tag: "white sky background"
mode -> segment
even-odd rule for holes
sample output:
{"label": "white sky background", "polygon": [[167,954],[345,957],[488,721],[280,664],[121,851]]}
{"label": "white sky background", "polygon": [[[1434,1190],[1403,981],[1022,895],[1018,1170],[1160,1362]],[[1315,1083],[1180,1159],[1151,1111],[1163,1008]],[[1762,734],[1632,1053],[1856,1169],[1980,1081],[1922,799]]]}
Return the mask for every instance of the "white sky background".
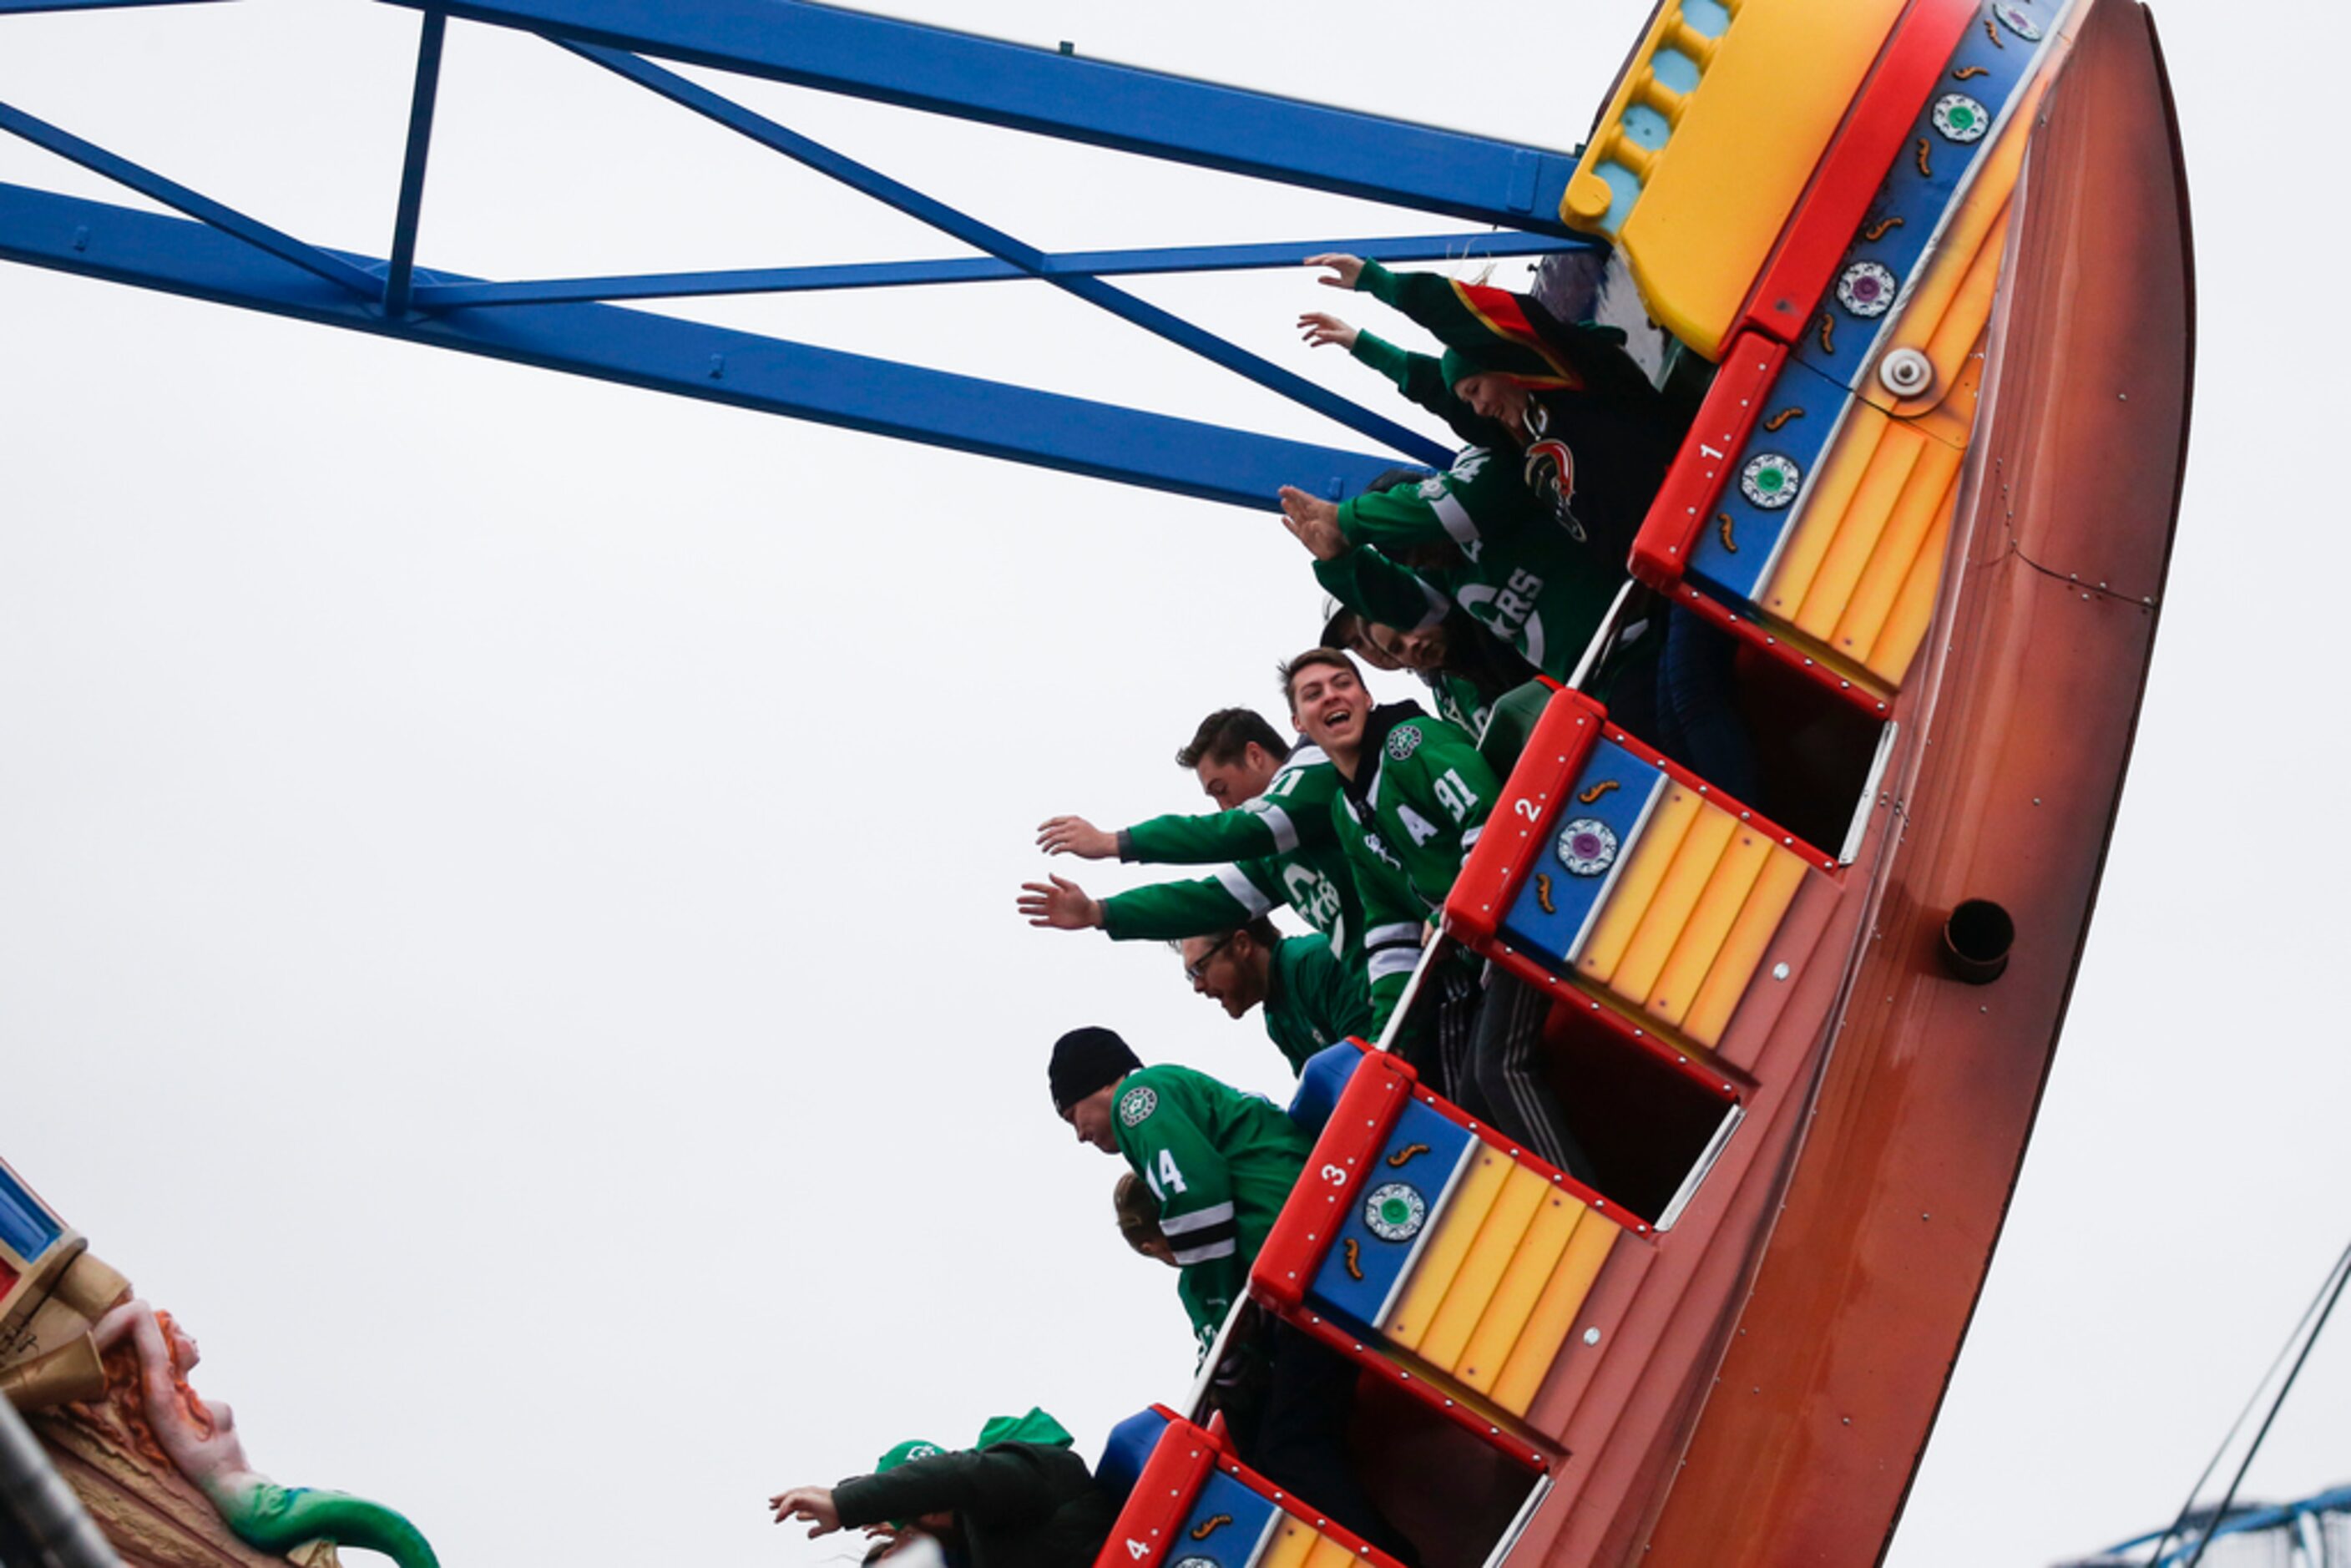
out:
{"label": "white sky background", "polygon": [[[1045,1102],[1044,1052],[1063,1028],[1111,1022],[1142,1049],[1279,1092],[1287,1077],[1260,1032],[1190,997],[1163,949],[1026,929],[1011,912],[1039,818],[1070,809],[1108,826],[1200,801],[1167,756],[1210,707],[1273,702],[1271,664],[1313,639],[1321,603],[1301,554],[1270,517],[12,267],[0,284],[0,1153],[209,1348],[199,1386],[233,1401],[262,1469],[402,1507],[450,1563],[831,1562],[852,1550],[769,1526],[768,1491],[852,1472],[903,1436],[966,1443],[987,1415],[1045,1404],[1095,1449],[1110,1421],[1186,1386],[1191,1350],[1168,1276],[1124,1253],[1107,1218],[1114,1164],[1071,1144]],[[2343,225],[2330,100],[2279,80],[2277,48],[2325,58],[2351,42],[2337,7],[2163,9],[2195,194],[2202,317],[2194,458],[2152,685],[2095,929],[2005,1241],[1891,1563],[2037,1564],[2163,1523],[2351,1228],[2350,1065],[2321,983],[2341,970],[2337,613],[2321,588],[2351,567],[2336,521],[2325,339]],[[957,255],[956,246],[531,39],[453,24],[419,259],[489,277]],[[313,240],[380,255],[389,234],[417,19],[390,6],[255,4],[0,21],[0,96]],[[1578,141],[1646,5],[1585,0],[1542,24],[1497,14],[1480,47],[1415,5],[935,6],[927,20],[1565,148]],[[1072,247],[1443,231],[1449,223],[750,83],[739,96],[1036,244]],[[1344,445],[1355,437],[1036,285],[696,304],[696,317]],[[1339,298],[1280,272],[1131,287],[1395,414],[1375,379],[1294,342],[1290,319]],[[2351,1476],[2351,1330],[2315,1355],[2249,1488],[2290,1497]],[[137,202],[13,142],[0,178]],[[1113,864],[1073,873],[1102,893],[1144,879]]]}

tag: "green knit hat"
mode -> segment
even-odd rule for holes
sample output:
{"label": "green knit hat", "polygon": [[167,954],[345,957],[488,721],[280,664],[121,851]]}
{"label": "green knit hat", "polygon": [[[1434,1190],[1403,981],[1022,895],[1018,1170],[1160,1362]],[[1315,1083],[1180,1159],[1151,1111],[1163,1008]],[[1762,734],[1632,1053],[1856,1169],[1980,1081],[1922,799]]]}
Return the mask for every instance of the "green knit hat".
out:
{"label": "green knit hat", "polygon": [[900,1443],[888,1449],[876,1462],[874,1474],[885,1473],[911,1460],[938,1456],[947,1451],[938,1444],[918,1439],[910,1439]]}
{"label": "green knit hat", "polygon": [[1038,1407],[1033,1407],[1024,1415],[1017,1416],[999,1416],[989,1418],[983,1426],[976,1447],[982,1449],[1006,1441],[1019,1441],[1066,1448],[1074,1446],[1074,1437],[1053,1417]]}

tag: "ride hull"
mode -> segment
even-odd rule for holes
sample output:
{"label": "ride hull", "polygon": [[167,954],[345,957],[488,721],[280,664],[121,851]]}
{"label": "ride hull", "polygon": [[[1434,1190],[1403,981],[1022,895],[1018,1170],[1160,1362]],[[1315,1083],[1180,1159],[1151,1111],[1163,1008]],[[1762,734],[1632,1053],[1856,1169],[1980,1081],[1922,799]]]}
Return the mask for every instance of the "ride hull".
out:
{"label": "ride hull", "polygon": [[[1546,1390],[1567,1457],[1511,1557],[1558,1564],[1866,1564],[1883,1555],[1983,1282],[2054,1048],[2085,936],[2135,733],[2176,516],[2189,397],[2193,297],[2182,168],[2162,61],[2147,13],[2127,0],[2098,0],[2038,115],[1988,348],[1984,392],[1935,620],[1896,713],[1899,737],[1845,884],[1792,907],[1781,948],[1812,953],[1749,1050],[1793,1067],[1776,1104],[1755,1103],[1737,1168],[1718,1168],[1676,1235],[1690,1260],[1637,1355],[1620,1343],[1593,1386]],[[1996,902],[2013,920],[2016,942],[2004,973],[1986,986],[1958,980],[1942,957],[1944,920],[1965,899]],[[1657,1305],[1661,1280],[1624,1280]]]}

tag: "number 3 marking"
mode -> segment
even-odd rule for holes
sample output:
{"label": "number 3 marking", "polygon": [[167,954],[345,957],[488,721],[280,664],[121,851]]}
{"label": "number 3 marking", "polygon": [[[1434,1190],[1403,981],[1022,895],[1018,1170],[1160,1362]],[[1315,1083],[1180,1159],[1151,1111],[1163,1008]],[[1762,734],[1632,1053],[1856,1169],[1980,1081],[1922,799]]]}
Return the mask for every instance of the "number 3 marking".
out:
{"label": "number 3 marking", "polygon": [[1322,1176],[1327,1181],[1335,1186],[1344,1186],[1348,1179],[1348,1173],[1344,1168],[1334,1164],[1326,1164],[1322,1169]]}

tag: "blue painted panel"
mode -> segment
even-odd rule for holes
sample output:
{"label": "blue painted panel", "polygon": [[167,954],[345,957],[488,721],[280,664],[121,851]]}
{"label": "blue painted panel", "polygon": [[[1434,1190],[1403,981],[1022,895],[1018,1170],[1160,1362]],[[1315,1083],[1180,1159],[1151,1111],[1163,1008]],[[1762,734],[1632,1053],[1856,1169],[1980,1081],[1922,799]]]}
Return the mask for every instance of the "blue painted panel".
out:
{"label": "blue painted panel", "polygon": [[[1548,233],[1565,232],[1555,216],[1575,163],[1573,155],[1208,83],[798,0],[462,0],[446,7],[452,16],[516,27],[566,41],[628,49],[833,92],[1423,210]],[[404,4],[439,7],[442,0],[399,0]]]}
{"label": "blue painted panel", "polygon": [[1364,1060],[1364,1053],[1350,1041],[1343,1040],[1322,1049],[1308,1059],[1301,1073],[1299,1084],[1287,1109],[1288,1114],[1311,1139],[1319,1137],[1343,1092]]}
{"label": "blue painted panel", "polygon": [[[1756,426],[1730,469],[1729,478],[1690,554],[1689,573],[1715,590],[1717,597],[1752,602],[1768,564],[1803,508],[1805,489],[1817,473],[1827,442],[1851,394],[1846,387],[1803,368],[1800,361],[1791,360],[1767,393]],[[1768,504],[1782,495],[1788,498],[1777,506]],[[1727,543],[1723,518],[1730,519]]]}
{"label": "blue painted panel", "polygon": [[[1174,1541],[1170,1542],[1163,1561],[1171,1566],[1204,1560],[1218,1568],[1247,1568],[1278,1508],[1270,1500],[1253,1491],[1220,1469],[1211,1474]],[[1229,1523],[1211,1523],[1220,1518],[1229,1519]],[[1207,1526],[1205,1537],[1195,1534]]]}
{"label": "blue painted panel", "polygon": [[[1331,1310],[1366,1325],[1376,1322],[1382,1306],[1412,1253],[1415,1240],[1437,1222],[1439,1196],[1474,1135],[1416,1100],[1407,1107],[1384,1142],[1378,1156],[1362,1176],[1323,1262],[1311,1285],[1312,1297]],[[1420,1219],[1401,1236],[1381,1236],[1367,1220],[1367,1208],[1387,1187],[1408,1187],[1421,1204]],[[1347,1246],[1352,1241],[1363,1280],[1353,1278],[1346,1270]],[[1391,1195],[1409,1206],[1409,1196]]]}
{"label": "blue painted panel", "polygon": [[[1930,241],[1963,180],[1994,144],[1991,126],[2028,78],[2041,47],[2012,25],[1995,25],[1988,14],[1968,27],[1945,68],[1926,98],[1860,228],[1797,346],[1802,361],[1844,385],[1855,385],[1897,301],[1919,267]],[[2016,12],[2025,28],[2053,35],[2058,5],[2052,0],[2002,0],[1999,8]]]}
{"label": "blue painted panel", "polygon": [[[1612,741],[1600,740],[1567,794],[1541,849],[1501,923],[1505,936],[1514,946],[1566,971],[1569,949],[1607,882],[1607,873],[1633,850],[1635,827],[1664,775]],[[1588,853],[1594,840],[1604,852],[1605,863],[1586,874],[1572,871],[1566,862],[1583,839],[1579,864],[1604,857]]]}
{"label": "blue painted panel", "polygon": [[37,1260],[60,1236],[59,1228],[37,1201],[5,1171],[0,1169],[0,1241],[27,1263]]}
{"label": "blue painted panel", "polygon": [[[390,321],[369,301],[203,224],[0,183],[0,258],[527,364],[1264,510],[1283,483],[1297,483],[1335,499],[1360,493],[1394,458],[1316,445],[593,303],[525,306]],[[381,263],[336,252],[339,260],[370,269]]]}
{"label": "blue painted panel", "polygon": [[1114,1496],[1123,1499],[1131,1492],[1155,1448],[1169,1428],[1167,1419],[1155,1408],[1147,1408],[1120,1421],[1112,1429],[1100,1459],[1093,1468],[1096,1480]]}

